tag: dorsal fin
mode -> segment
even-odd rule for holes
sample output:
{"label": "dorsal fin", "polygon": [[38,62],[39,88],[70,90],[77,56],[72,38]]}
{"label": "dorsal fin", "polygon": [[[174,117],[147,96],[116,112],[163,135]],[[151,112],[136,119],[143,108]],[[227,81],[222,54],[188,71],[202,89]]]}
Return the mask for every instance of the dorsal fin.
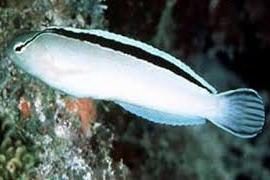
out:
{"label": "dorsal fin", "polygon": [[58,27],[53,26],[48,28],[43,31],[45,32],[49,32],[67,36],[68,37],[74,38],[85,41],[89,41],[93,43],[97,43],[103,46],[107,46],[114,49],[137,57],[169,70],[183,77],[214,94],[216,94],[217,90],[196,73],[188,66],[178,59],[165,52],[139,41],[117,34],[102,30],[96,30],[94,29],[90,30],[86,30],[68,27]]}

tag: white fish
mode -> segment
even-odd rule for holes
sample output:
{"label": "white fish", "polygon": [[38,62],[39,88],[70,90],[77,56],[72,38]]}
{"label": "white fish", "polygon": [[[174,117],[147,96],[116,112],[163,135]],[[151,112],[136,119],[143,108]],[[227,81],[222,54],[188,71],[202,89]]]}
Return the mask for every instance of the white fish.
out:
{"label": "white fish", "polygon": [[171,125],[188,125],[203,124],[207,120],[236,136],[244,138],[248,138],[256,136],[262,129],[265,118],[263,102],[259,95],[254,90],[248,89],[239,89],[217,94],[216,90],[186,65],[178,59],[166,53],[144,43],[116,34],[101,30],[85,30],[63,27],[51,27],[39,32],[30,32],[19,36],[9,43],[7,50],[7,55],[20,67],[32,75],[42,80],[49,85],[68,94],[78,97],[90,97],[96,99],[108,100],[113,101],[132,113],[154,122]]}

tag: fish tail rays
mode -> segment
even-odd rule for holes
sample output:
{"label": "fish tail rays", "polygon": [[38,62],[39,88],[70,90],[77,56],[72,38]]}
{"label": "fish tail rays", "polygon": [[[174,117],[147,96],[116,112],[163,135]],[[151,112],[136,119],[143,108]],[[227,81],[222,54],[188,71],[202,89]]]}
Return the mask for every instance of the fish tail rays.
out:
{"label": "fish tail rays", "polygon": [[254,137],[261,132],[264,124],[265,118],[264,106],[261,97],[257,93],[257,92],[251,89],[239,89],[235,90],[229,91],[216,95],[219,99],[218,113],[213,116],[208,118],[212,123],[230,133],[236,136],[243,138],[250,138]]}

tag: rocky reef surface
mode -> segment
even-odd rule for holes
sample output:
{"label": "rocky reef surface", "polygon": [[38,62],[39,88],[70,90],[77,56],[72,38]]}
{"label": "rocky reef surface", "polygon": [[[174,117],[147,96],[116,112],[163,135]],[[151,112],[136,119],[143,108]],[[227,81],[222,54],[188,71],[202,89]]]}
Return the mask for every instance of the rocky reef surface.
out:
{"label": "rocky reef surface", "polygon": [[[188,179],[236,179],[269,179],[270,175],[269,130],[268,120],[269,104],[269,84],[267,60],[269,56],[270,43],[269,38],[269,13],[270,3],[266,0],[253,1],[249,0],[236,1],[228,0],[129,0],[125,1],[117,0],[27,0],[22,1],[14,0],[0,0],[0,179]],[[118,106],[110,102],[96,101],[88,99],[77,99],[55,90],[38,80],[23,72],[12,63],[4,53],[4,48],[10,40],[19,33],[26,31],[43,29],[51,25],[72,26],[86,29],[93,28],[105,29],[144,41],[168,52],[179,58],[189,65],[221,92],[227,90],[242,87],[248,87],[256,89],[264,99],[266,110],[266,122],[263,132],[253,139],[239,139],[209,124],[201,126],[175,127],[156,124],[143,120],[125,111]]]}

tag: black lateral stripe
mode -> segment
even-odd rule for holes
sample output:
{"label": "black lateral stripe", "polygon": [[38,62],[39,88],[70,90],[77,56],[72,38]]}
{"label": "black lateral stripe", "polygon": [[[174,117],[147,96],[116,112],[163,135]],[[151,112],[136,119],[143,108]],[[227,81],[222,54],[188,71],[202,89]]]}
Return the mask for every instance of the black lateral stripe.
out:
{"label": "black lateral stripe", "polygon": [[91,34],[81,32],[79,33],[66,30],[65,29],[51,28],[52,29],[47,29],[42,32],[49,33],[54,33],[79,40],[86,41],[97,44],[102,45],[100,46],[105,47],[131,55],[138,58],[138,59],[147,61],[148,62],[160,67],[165,68],[178,75],[186,79],[207,90],[211,93],[213,92],[209,89],[209,88],[205,86],[195,78],[172,63],[166,60],[161,57],[154,55],[150,53],[145,50],[129,45],[118,42],[116,40],[106,39],[106,38]]}
{"label": "black lateral stripe", "polygon": [[16,46],[14,50],[17,52],[19,52],[34,40],[43,32],[40,32],[35,35],[30,39],[26,41],[22,44],[18,46]]}

